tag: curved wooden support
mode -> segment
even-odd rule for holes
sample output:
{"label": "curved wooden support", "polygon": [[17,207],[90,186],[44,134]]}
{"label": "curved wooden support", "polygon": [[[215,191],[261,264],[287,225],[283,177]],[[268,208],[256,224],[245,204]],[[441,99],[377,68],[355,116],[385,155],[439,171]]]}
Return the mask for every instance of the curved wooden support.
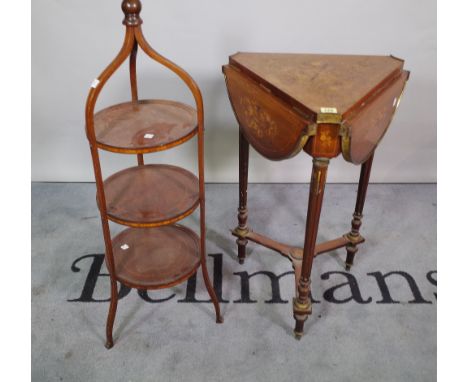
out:
{"label": "curved wooden support", "polygon": [[203,121],[203,102],[201,92],[198,86],[191,76],[187,72],[177,65],[154,50],[146,40],[142,32],[141,28],[135,28],[135,36],[137,41],[139,45],[142,49],[148,56],[156,61],[166,67],[177,75],[189,88],[195,100],[198,115],[199,123]]}
{"label": "curved wooden support", "polygon": [[[129,68],[132,102],[139,102],[136,68],[138,45],[147,55],[173,72],[188,86],[194,98],[197,110],[198,156],[199,177],[200,235],[200,248],[201,264],[205,283],[214,305],[216,312],[216,319],[219,323],[223,321],[219,307],[219,303],[208,275],[206,264],[206,253],[205,200],[204,175],[204,113],[202,96],[199,87],[187,72],[155,51],[144,38],[141,28],[142,20],[139,16],[142,8],[140,0],[123,0],[121,6],[125,16],[123,23],[126,27],[124,42],[117,56],[93,82],[87,98],[85,111],[86,127],[86,134],[90,144],[97,189],[97,199],[100,212],[106,251],[105,257],[111,280],[111,299],[106,328],[106,347],[110,349],[113,345],[112,332],[116,313],[118,300],[117,281],[112,243],[109,227],[103,181],[99,158],[98,146],[94,124],[94,114],[96,103],[101,91],[109,79],[129,56]],[[144,165],[143,154],[138,153],[138,165]]]}
{"label": "curved wooden support", "polygon": [[116,57],[99,76],[95,79],[93,83],[87,99],[85,112],[87,137],[91,144],[95,145],[96,141],[94,126],[94,111],[98,96],[105,84],[108,80],[129,56],[133,48],[135,37],[133,28],[127,28],[122,48]]}
{"label": "curved wooden support", "polygon": [[110,280],[111,284],[111,300],[109,308],[108,317],[106,327],[106,342],[105,347],[108,349],[112,348],[114,344],[113,337],[113,327],[115,319],[118,301],[118,294],[117,283],[115,279],[111,278]]}
{"label": "curved wooden support", "polygon": [[138,88],[137,83],[136,66],[136,62],[138,50],[138,42],[135,40],[133,44],[132,50],[130,56],[129,64],[130,78],[132,101],[134,102],[138,101]]}
{"label": "curved wooden support", "polygon": [[176,74],[187,86],[193,95],[197,110],[198,132],[198,168],[199,188],[200,210],[200,244],[201,264],[205,283],[216,310],[216,319],[218,323],[222,323],[223,321],[219,308],[219,303],[208,276],[206,268],[206,236],[205,211],[204,151],[204,111],[202,94],[197,84],[189,74],[183,69],[154,50],[146,40],[140,27],[135,28],[135,38],[142,50],[151,58]]}
{"label": "curved wooden support", "polygon": [[[138,89],[136,69],[136,62],[138,50],[138,42],[135,40],[133,44],[132,53],[131,51],[129,62],[130,82],[131,86],[132,102],[138,102]],[[137,161],[139,166],[144,165],[144,161],[143,154],[137,154]]]}
{"label": "curved wooden support", "polygon": [[216,318],[216,323],[223,323],[224,321],[220,311],[220,308],[218,300],[212,284],[209,277],[207,268],[206,264],[206,260],[205,256],[202,256],[202,260],[201,264],[204,281],[206,287],[215,308]]}
{"label": "curved wooden support", "polygon": [[106,346],[109,350],[113,345],[112,331],[117,307],[117,288],[116,277],[111,235],[107,218],[106,203],[103,181],[98,152],[94,127],[94,111],[97,99],[104,85],[111,76],[122,64],[130,54],[134,41],[134,34],[132,29],[128,28],[127,29],[123,45],[120,51],[116,57],[93,83],[87,99],[85,112],[86,124],[86,134],[90,144],[92,158],[97,190],[98,207],[99,207],[105,245],[105,257],[111,280],[111,301],[106,328],[106,335],[107,337]]}
{"label": "curved wooden support", "polygon": [[133,46],[134,38],[133,29],[127,28],[123,45],[120,51],[116,57],[93,83],[87,99],[85,112],[86,122],[86,132],[90,145],[97,190],[98,205],[100,212],[106,250],[106,260],[111,278],[115,278],[115,270],[110,231],[107,219],[106,202],[103,181],[98,152],[96,144],[96,139],[94,127],[94,111],[97,99],[104,85],[114,72],[119,68],[129,55]]}
{"label": "curved wooden support", "polygon": [[198,130],[198,150],[199,154],[198,159],[199,195],[200,201],[200,245],[201,261],[206,285],[216,310],[217,320],[218,324],[223,321],[219,312],[219,304],[216,295],[210,289],[209,279],[206,272],[206,248],[205,203],[204,170],[204,114],[203,101],[200,89],[191,76],[183,69],[154,50],[146,40],[142,32],[141,28],[135,28],[135,34],[136,40],[141,48],[147,55],[173,72],[188,86],[194,98],[197,110]]}

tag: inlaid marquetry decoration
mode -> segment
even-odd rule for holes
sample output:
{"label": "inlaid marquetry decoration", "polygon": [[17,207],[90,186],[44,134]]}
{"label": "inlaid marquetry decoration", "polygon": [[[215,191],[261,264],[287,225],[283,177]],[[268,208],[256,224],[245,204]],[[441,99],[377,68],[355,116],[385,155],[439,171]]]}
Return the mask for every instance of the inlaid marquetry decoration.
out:
{"label": "inlaid marquetry decoration", "polygon": [[[390,56],[374,56],[264,53],[238,53],[229,57],[229,64],[223,66],[228,94],[239,125],[239,192],[238,225],[231,233],[237,237],[238,257],[240,263],[244,263],[246,256],[246,247],[249,241],[259,244],[280,253],[291,261],[294,269],[296,292],[293,302],[293,314],[295,321],[294,335],[299,339],[303,334],[305,321],[312,312],[311,289],[311,273],[314,257],[339,248],[346,248],[345,269],[350,270],[359,246],[365,239],[360,233],[364,204],[374,153],[386,131],[398,106],[409,72],[403,69],[403,60]],[[302,150],[313,157],[313,162],[308,202],[296,200],[290,201],[295,208],[308,208],[303,247],[292,246],[274,240],[251,229],[248,225],[247,192],[248,180],[249,146],[268,158],[276,160],[290,158]],[[317,236],[328,167],[330,159],[341,155],[348,161],[362,166],[355,209],[351,225],[351,231],[335,239],[317,244]]]}

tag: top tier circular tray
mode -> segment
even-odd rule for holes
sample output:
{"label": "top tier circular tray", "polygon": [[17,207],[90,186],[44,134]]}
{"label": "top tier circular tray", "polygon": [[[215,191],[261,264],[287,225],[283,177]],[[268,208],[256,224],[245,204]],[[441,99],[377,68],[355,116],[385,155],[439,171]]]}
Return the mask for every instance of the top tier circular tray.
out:
{"label": "top tier circular tray", "polygon": [[192,107],[175,101],[163,100],[143,100],[139,101],[122,103],[100,110],[94,117],[94,123],[97,145],[104,150],[122,153],[146,153],[164,150],[181,144],[193,137],[197,132],[197,117],[196,112]]}
{"label": "top tier circular tray", "polygon": [[110,176],[104,183],[108,218],[117,223],[133,227],[155,227],[169,224],[179,221],[193,212],[199,204],[199,186],[197,177],[190,172],[177,166],[156,164],[150,164],[125,169]]}

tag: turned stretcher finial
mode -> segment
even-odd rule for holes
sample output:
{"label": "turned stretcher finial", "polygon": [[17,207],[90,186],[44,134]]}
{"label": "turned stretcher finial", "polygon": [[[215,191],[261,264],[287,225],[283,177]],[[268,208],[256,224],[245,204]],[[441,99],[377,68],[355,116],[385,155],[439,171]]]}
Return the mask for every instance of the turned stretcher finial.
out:
{"label": "turned stretcher finial", "polygon": [[129,26],[140,26],[143,22],[139,15],[141,11],[142,7],[140,0],[123,0],[121,7],[125,15],[123,22],[124,25]]}

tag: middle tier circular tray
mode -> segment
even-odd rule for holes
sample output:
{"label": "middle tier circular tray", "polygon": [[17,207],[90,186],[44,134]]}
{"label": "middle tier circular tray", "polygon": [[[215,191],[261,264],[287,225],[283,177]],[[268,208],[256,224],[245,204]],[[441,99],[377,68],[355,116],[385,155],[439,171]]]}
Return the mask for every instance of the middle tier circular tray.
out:
{"label": "middle tier circular tray", "polygon": [[177,166],[157,164],[151,164],[128,168],[114,174],[104,181],[104,187],[107,209],[107,214],[110,220],[122,224],[134,227],[155,227],[170,224],[182,219],[192,213],[197,207],[199,203],[199,185],[197,177],[190,172]]}
{"label": "middle tier circular tray", "polygon": [[129,228],[124,230],[112,240],[116,274],[118,280],[131,287],[149,289],[167,288],[183,282],[196,272],[200,263],[200,243],[198,235],[190,229],[180,225],[173,225],[157,228]]}
{"label": "middle tier circular tray", "polygon": [[197,113],[193,108],[180,102],[165,100],[139,100],[141,101],[121,103],[101,110],[94,116],[94,123],[97,145],[104,150],[122,153],[145,153],[158,151],[179,145],[193,137],[197,132]]}

